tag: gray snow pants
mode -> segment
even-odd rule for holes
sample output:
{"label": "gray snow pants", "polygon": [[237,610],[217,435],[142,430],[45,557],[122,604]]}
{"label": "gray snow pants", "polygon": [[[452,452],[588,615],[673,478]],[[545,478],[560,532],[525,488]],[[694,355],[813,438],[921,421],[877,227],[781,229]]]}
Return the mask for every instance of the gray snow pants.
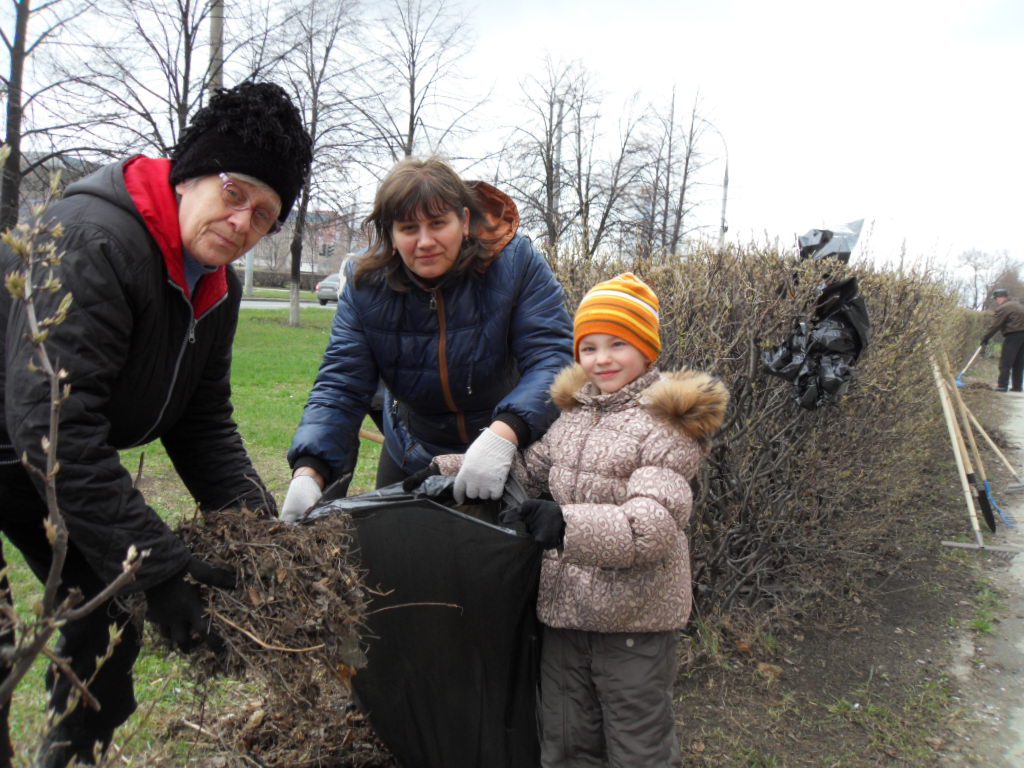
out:
{"label": "gray snow pants", "polygon": [[662,768],[682,766],[675,726],[672,689],[677,667],[678,632],[634,633],[602,633],[544,627],[541,655],[541,768]]}

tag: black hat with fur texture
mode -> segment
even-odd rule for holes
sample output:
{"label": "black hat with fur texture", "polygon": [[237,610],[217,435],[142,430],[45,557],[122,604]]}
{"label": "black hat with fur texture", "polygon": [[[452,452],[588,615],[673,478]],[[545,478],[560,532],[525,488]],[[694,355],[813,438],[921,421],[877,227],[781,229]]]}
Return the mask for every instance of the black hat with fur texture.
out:
{"label": "black hat with fur texture", "polygon": [[232,88],[218,90],[206,106],[197,111],[172,150],[170,180],[172,186],[187,179],[225,172],[245,174],[264,182],[280,196],[282,205],[278,220],[285,221],[309,172],[312,158],[312,142],[299,112],[283,89],[272,83],[246,81]]}

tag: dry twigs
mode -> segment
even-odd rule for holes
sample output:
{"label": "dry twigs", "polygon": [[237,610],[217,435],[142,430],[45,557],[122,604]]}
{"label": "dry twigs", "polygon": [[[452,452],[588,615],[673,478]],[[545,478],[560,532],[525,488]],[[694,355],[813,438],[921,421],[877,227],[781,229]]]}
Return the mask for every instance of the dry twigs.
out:
{"label": "dry twigs", "polygon": [[265,699],[247,703],[205,728],[216,735],[212,742],[222,748],[219,758],[225,766],[257,765],[272,767],[335,766],[339,768],[365,768],[394,765],[388,752],[376,739],[363,717],[349,707],[349,679],[365,661],[360,645],[360,627],[368,598],[349,552],[351,538],[347,516],[325,517],[312,526],[292,526],[276,520],[259,519],[247,511],[228,510],[212,516],[208,521],[185,524],[178,532],[198,558],[235,570],[239,584],[234,591],[208,590],[208,609],[215,630],[225,641],[225,652],[195,657],[192,670],[200,679],[227,674],[258,683]]}
{"label": "dry twigs", "polygon": [[228,650],[216,656],[209,655],[202,660],[203,674],[252,674],[272,661],[274,676],[295,679],[312,669],[362,666],[364,660],[359,645],[359,625],[365,612],[366,596],[357,570],[349,555],[350,534],[346,517],[340,515],[328,517],[311,526],[292,526],[276,520],[259,519],[247,511],[228,510],[212,516],[206,523],[185,524],[179,533],[198,558],[235,570],[239,584],[233,591],[207,590],[215,629],[224,639]]}

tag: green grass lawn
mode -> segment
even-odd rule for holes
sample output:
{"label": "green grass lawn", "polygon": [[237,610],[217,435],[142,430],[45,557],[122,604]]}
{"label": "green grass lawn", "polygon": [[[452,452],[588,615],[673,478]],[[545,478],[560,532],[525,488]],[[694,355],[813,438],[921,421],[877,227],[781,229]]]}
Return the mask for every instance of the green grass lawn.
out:
{"label": "green grass lawn", "polygon": [[[252,294],[252,298],[265,298],[287,300],[290,295],[290,288],[254,288]],[[299,299],[304,300],[313,301],[318,300],[314,291],[301,290]]]}
{"label": "green grass lawn", "polygon": [[[333,312],[303,311],[301,328],[287,326],[287,310],[242,310],[234,348],[232,378],[235,417],[257,469],[280,505],[284,498],[290,476],[286,454],[327,343]],[[147,646],[136,665],[135,674],[139,710],[115,736],[115,743],[125,747],[116,764],[139,766],[146,765],[145,757],[158,745],[166,746],[168,726],[180,725],[180,718],[199,709],[198,701],[204,696],[225,697],[238,690],[237,684],[214,685],[200,692],[184,679],[181,659],[156,646]],[[135,476],[142,460],[141,487],[149,503],[172,525],[194,511],[194,503],[175,474],[170,461],[159,442],[122,452],[122,463]],[[21,754],[38,741],[44,705],[43,682],[44,665],[40,662],[16,692],[11,715],[12,736]],[[10,565],[9,572],[18,612],[30,612],[39,594],[38,584],[13,547],[5,542],[4,551]],[[380,445],[363,439],[360,457],[350,494],[372,490]],[[187,727],[175,737],[187,742]],[[27,767],[29,754],[19,755]]]}
{"label": "green grass lawn", "polygon": [[[234,415],[249,452],[260,474],[279,503],[283,501],[290,476],[286,455],[327,344],[333,314],[315,309],[301,314],[301,327],[296,328],[286,325],[287,310],[243,310],[233,349],[232,382]],[[145,482],[152,487],[146,496],[158,511],[172,519],[192,511],[192,501],[174,473],[169,460],[158,442],[122,453],[122,461],[134,474],[143,453]],[[372,490],[379,448],[376,443],[364,439],[357,471],[349,493]]]}

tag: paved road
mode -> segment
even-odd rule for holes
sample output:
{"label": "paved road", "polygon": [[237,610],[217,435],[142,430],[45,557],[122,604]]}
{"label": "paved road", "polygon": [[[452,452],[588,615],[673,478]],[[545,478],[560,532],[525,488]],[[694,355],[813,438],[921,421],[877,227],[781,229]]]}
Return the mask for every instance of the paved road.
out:
{"label": "paved road", "polygon": [[[241,309],[287,309],[289,306],[289,300],[265,299],[243,299],[241,303]],[[332,302],[322,307],[317,301],[300,301],[300,307],[304,310],[310,308],[329,310],[333,312],[336,308],[336,304]]]}

